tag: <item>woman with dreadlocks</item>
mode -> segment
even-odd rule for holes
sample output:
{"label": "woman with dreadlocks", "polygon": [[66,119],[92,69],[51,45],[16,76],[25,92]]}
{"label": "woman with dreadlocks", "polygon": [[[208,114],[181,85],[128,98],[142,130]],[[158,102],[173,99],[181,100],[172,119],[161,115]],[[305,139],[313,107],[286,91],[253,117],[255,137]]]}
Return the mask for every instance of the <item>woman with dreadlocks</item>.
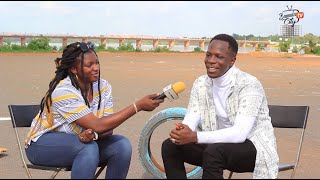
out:
{"label": "woman with dreadlocks", "polygon": [[131,145],[129,141],[126,137],[119,135],[112,135],[112,130],[121,124],[139,111],[153,111],[157,106],[165,100],[152,100],[159,94],[152,94],[144,97],[118,112],[114,113],[112,109],[113,105],[111,91],[111,85],[105,80],[100,78],[100,70],[98,57],[91,43],[83,43],[77,42],[68,45],[63,51],[62,58],[55,59],[56,67],[55,76],[49,84],[49,89],[41,101],[39,114],[33,120],[29,133],[25,142],[26,148],[26,154],[30,162],[36,165],[51,166],[68,166],[72,167],[71,178],[84,178],[89,179],[94,177],[97,167],[101,164],[107,163],[106,178],[111,179],[115,178],[120,179],[126,178],[130,164],[132,151]]}

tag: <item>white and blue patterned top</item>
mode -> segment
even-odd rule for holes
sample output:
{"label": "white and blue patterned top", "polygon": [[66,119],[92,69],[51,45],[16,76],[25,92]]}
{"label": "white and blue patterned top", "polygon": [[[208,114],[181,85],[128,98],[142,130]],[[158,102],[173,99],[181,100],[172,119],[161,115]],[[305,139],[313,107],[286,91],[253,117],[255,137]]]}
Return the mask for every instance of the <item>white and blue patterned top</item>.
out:
{"label": "white and blue patterned top", "polygon": [[113,104],[111,92],[111,86],[107,80],[100,79],[100,85],[101,99],[100,108],[98,111],[99,96],[98,85],[98,81],[93,83],[93,100],[90,104],[90,108],[86,105],[85,101],[82,96],[80,90],[77,90],[71,83],[69,76],[62,80],[61,80],[55,89],[52,94],[52,105],[53,121],[51,125],[44,110],[42,114],[41,118],[39,118],[39,112],[33,120],[31,126],[28,136],[25,142],[28,146],[32,141],[36,142],[39,137],[45,133],[52,131],[63,132],[71,134],[78,134],[84,130],[83,128],[75,123],[76,120],[92,112],[98,118],[109,115],[113,113]]}

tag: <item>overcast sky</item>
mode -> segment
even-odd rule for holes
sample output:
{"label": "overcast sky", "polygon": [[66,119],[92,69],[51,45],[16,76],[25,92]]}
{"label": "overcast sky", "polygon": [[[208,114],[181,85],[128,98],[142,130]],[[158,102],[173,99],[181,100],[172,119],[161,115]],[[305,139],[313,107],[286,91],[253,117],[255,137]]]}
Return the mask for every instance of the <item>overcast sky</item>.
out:
{"label": "overcast sky", "polygon": [[255,2],[235,1],[223,1],[219,2],[215,1],[210,2],[204,1],[125,1],[118,2],[108,1],[84,1],[80,2],[70,1],[44,1],[40,2],[26,1],[0,1],[0,33],[5,32],[23,33],[56,34],[97,35],[139,35],[156,36],[179,37],[201,37],[205,36],[210,37],[220,33],[247,35],[252,34],[256,36],[266,36],[280,34],[280,25],[284,24],[279,19],[279,14],[287,9],[287,5],[304,13],[304,18],[300,20],[297,24],[302,26],[302,35],[309,33],[320,36],[320,2],[312,1],[307,2],[303,1],[288,1],[284,2],[272,1],[259,1]]}

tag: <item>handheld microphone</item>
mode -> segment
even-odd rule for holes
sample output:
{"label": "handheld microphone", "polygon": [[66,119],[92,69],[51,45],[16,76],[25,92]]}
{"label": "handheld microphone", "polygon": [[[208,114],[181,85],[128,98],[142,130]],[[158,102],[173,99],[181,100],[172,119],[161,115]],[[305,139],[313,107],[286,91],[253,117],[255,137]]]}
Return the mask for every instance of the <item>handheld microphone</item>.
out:
{"label": "handheld microphone", "polygon": [[169,85],[164,88],[163,89],[163,93],[153,99],[163,99],[167,97],[170,100],[168,101],[172,101],[175,100],[179,98],[178,94],[185,90],[186,87],[184,83],[182,82],[177,82],[173,84],[171,84]]}

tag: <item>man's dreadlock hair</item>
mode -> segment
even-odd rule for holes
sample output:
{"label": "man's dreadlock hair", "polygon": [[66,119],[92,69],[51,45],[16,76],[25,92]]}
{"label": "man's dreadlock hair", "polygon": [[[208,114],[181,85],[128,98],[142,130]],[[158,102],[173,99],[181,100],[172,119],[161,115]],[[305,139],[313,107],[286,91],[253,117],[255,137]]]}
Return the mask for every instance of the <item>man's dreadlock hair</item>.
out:
{"label": "man's dreadlock hair", "polygon": [[[40,112],[40,116],[44,110],[45,105],[48,110],[48,112],[50,112],[50,108],[52,104],[52,96],[51,98],[52,93],[61,80],[62,80],[68,76],[70,77],[72,85],[81,92],[83,98],[84,98],[86,105],[90,107],[89,103],[87,99],[86,95],[89,90],[89,86],[86,85],[85,89],[83,91],[80,87],[77,77],[71,72],[71,68],[76,66],[79,62],[80,63],[81,71],[83,75],[83,66],[84,54],[88,52],[94,52],[98,58],[96,53],[92,47],[91,46],[87,52],[83,52],[79,46],[80,42],[76,42],[71,44],[70,44],[64,48],[62,56],[62,58],[57,58],[55,59],[56,67],[55,76],[51,82],[49,84],[49,89],[46,94],[42,99],[40,105],[41,110]],[[99,70],[98,88],[99,94],[99,98],[98,109],[100,109],[101,98],[100,85],[100,72]],[[93,85],[91,82],[90,86],[93,87]]]}

